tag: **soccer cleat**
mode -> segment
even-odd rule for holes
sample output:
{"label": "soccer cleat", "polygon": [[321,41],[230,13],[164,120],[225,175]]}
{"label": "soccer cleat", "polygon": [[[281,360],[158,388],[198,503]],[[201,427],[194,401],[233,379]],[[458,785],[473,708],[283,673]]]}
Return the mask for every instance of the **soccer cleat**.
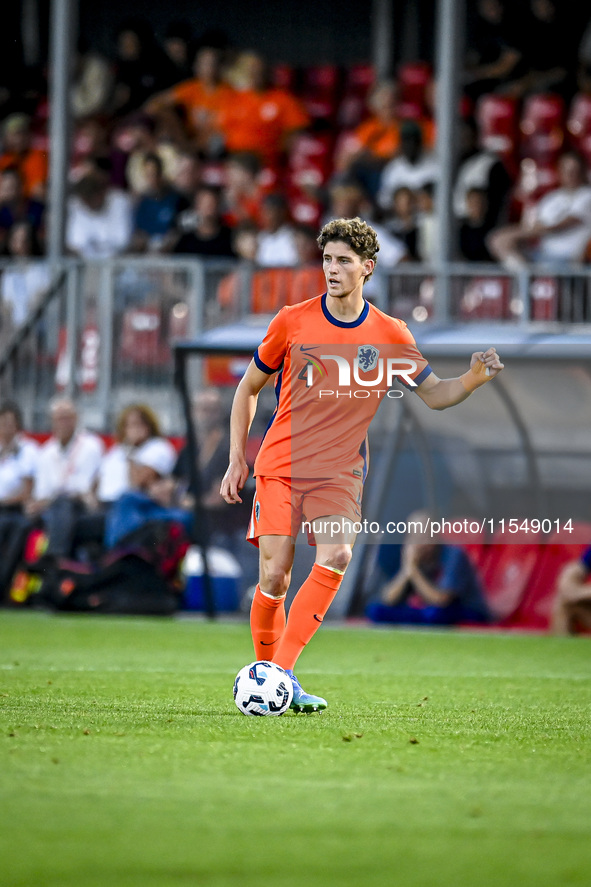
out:
{"label": "soccer cleat", "polygon": [[291,670],[285,670],[292,680],[293,688],[293,697],[290,708],[296,712],[305,713],[309,713],[321,711],[327,708],[327,701],[321,697],[306,693],[301,686],[297,678]]}

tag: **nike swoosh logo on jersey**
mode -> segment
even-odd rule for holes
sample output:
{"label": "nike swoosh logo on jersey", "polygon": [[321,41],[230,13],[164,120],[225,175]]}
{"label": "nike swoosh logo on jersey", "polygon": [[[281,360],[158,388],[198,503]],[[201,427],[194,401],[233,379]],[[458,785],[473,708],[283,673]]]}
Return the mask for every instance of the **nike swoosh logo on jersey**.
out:
{"label": "nike swoosh logo on jersey", "polygon": [[323,618],[318,616],[317,614],[314,614],[314,619],[320,623],[324,622],[323,621]]}
{"label": "nike swoosh logo on jersey", "polygon": [[260,641],[261,645],[270,646],[275,644],[278,642],[279,638],[271,642],[268,642]]}

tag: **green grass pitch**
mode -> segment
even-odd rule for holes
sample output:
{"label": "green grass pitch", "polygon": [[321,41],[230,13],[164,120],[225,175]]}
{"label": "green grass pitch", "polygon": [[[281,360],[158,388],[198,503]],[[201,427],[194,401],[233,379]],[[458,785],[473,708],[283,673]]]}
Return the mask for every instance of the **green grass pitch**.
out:
{"label": "green grass pitch", "polygon": [[251,718],[242,716],[231,699],[232,681],[238,669],[252,659],[248,626],[242,623],[88,617],[52,617],[36,612],[0,612],[0,883],[5,887],[154,887],[205,885],[241,887],[373,887],[377,885],[555,887],[591,884],[591,647],[588,639],[323,627],[299,662],[298,673],[305,688],[328,697],[330,709],[322,715]]}

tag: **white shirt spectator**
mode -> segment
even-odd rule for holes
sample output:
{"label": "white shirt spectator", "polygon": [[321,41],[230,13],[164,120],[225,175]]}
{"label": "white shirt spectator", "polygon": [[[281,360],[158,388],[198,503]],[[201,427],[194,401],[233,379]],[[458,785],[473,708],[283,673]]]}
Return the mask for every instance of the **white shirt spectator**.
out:
{"label": "white shirt spectator", "polygon": [[542,261],[579,262],[583,259],[586,247],[591,237],[591,186],[584,185],[573,189],[559,188],[550,192],[540,199],[535,209],[535,220],[543,225],[552,226],[569,217],[580,218],[581,224],[558,232],[545,234],[540,240],[537,257]]}
{"label": "white shirt spectator", "polygon": [[124,493],[128,491],[130,486],[129,471],[129,461],[130,455],[133,451],[133,447],[122,444],[114,444],[102,458],[98,472],[96,496],[99,502],[110,503],[114,502]]}
{"label": "white shirt spectator", "polygon": [[56,438],[52,437],[40,448],[33,496],[36,500],[53,499],[62,494],[84,495],[90,492],[97,475],[104,450],[103,442],[97,435],[83,430],[77,430],[66,446],[62,447]]}
{"label": "white shirt spectator", "polygon": [[268,267],[273,266],[294,266],[298,264],[298,256],[295,237],[293,230],[289,225],[283,225],[273,233],[261,231],[258,236],[258,245],[256,261],[259,265]]}
{"label": "white shirt spectator", "polygon": [[35,478],[39,452],[39,448],[36,442],[21,435],[17,435],[6,449],[0,448],[0,505],[4,500],[9,500],[20,493],[23,482]]}
{"label": "white shirt spectator", "polygon": [[72,251],[86,259],[99,259],[112,257],[124,251],[130,244],[133,227],[133,206],[131,198],[126,193],[111,188],[107,193],[103,207],[99,210],[92,210],[81,200],[75,196],[70,199],[68,206],[66,237],[66,245]]}
{"label": "white shirt spectator", "polygon": [[379,191],[377,197],[378,203],[383,209],[387,210],[391,208],[394,194],[401,187],[407,187],[414,191],[431,182],[437,182],[440,175],[439,164],[434,154],[425,152],[416,163],[411,163],[405,156],[401,155],[394,158],[385,166],[381,177]]}

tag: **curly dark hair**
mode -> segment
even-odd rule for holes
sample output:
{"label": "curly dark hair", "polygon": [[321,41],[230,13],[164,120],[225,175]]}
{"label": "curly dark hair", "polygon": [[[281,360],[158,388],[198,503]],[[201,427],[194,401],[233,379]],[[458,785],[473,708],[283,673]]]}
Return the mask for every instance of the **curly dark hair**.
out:
{"label": "curly dark hair", "polygon": [[[341,241],[345,243],[363,260],[370,259],[377,263],[377,254],[380,248],[376,233],[370,225],[358,217],[351,219],[334,219],[327,223],[321,230],[317,240],[319,248],[323,250],[328,242]],[[366,280],[372,275],[369,274]]]}

